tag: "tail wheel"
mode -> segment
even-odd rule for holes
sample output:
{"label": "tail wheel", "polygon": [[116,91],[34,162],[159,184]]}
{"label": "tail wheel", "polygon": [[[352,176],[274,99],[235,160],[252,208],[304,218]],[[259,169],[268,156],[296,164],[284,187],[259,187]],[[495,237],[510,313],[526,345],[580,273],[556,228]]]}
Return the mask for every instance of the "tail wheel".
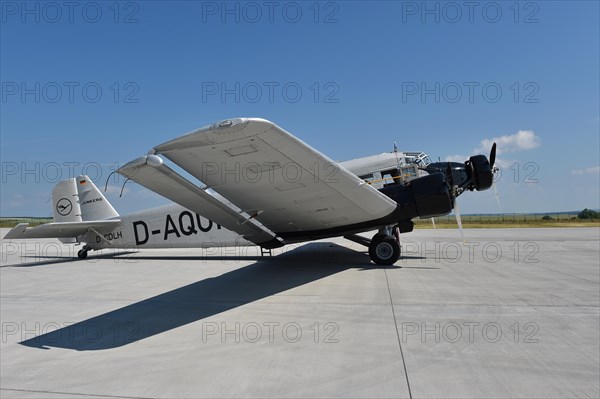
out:
{"label": "tail wheel", "polygon": [[389,236],[375,235],[373,238],[369,247],[369,254],[372,261],[377,264],[382,265],[390,265],[396,262],[400,256],[400,246],[397,240],[394,236]]}

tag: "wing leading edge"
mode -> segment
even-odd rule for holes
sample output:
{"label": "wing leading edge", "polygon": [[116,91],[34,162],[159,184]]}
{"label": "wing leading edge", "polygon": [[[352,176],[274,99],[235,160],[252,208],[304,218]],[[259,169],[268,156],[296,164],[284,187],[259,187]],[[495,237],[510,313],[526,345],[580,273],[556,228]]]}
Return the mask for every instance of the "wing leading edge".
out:
{"label": "wing leading edge", "polygon": [[[280,240],[276,237],[313,238],[327,232],[343,233],[351,226],[359,226],[365,231],[377,221],[385,221],[397,212],[398,204],[361,180],[357,176],[273,123],[264,119],[243,118],[227,120],[194,131],[153,148],[148,156],[143,157],[121,168],[119,172],[144,186],[241,234],[242,226],[253,231],[242,234],[252,242],[258,243],[254,233],[259,239]],[[229,201],[240,211],[234,215],[225,209],[220,201],[167,167],[156,154],[164,156]],[[210,213],[218,209],[234,219],[235,225],[216,218]]]}
{"label": "wing leading edge", "polygon": [[245,118],[222,121],[210,127],[205,127],[158,146],[153,149],[154,154],[161,154],[247,212],[259,212],[256,218],[274,232],[303,232],[327,229],[365,222],[384,217],[395,211],[396,203],[329,158],[271,122],[263,119]]}

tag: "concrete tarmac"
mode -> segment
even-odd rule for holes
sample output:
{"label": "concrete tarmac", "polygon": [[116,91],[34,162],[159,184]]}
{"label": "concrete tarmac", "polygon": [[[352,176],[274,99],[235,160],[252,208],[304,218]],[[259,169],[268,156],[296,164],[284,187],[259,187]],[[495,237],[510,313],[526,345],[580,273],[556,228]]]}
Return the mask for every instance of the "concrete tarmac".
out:
{"label": "concrete tarmac", "polygon": [[466,245],[456,230],[418,230],[402,236],[403,256],[394,266],[382,267],[370,263],[365,247],[341,238],[284,247],[269,257],[261,257],[256,248],[116,251],[92,252],[86,261],[74,260],[77,249],[54,240],[2,241],[0,279],[2,340],[0,354],[0,397],[9,398],[117,397],[121,398],[288,397],[364,397],[415,398],[600,397],[600,228],[554,229],[465,229]]}

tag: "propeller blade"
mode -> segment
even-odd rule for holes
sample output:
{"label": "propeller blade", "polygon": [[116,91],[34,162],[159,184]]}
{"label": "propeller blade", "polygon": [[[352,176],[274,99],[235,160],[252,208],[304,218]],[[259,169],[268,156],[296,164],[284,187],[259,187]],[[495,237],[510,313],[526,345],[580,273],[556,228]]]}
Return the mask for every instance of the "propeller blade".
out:
{"label": "propeller blade", "polygon": [[500,203],[499,194],[497,188],[496,182],[493,182],[492,184],[494,191],[496,199],[498,206],[500,212],[502,212],[501,204]]}
{"label": "propeller blade", "polygon": [[493,167],[495,162],[496,156],[496,143],[494,142],[491,149],[489,161],[490,163],[490,167]]}
{"label": "propeller blade", "polygon": [[431,218],[430,218],[434,229],[436,229],[435,221],[433,217]]}
{"label": "propeller blade", "polygon": [[462,226],[462,222],[460,214],[460,210],[457,199],[455,198],[454,206],[454,210],[456,219],[459,229],[463,243],[466,243]]}

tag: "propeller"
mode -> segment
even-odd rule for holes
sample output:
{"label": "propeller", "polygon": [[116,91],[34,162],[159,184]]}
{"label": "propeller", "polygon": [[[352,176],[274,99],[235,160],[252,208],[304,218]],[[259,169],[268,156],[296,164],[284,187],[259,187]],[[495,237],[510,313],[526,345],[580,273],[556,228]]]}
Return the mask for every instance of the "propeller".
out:
{"label": "propeller", "polygon": [[462,239],[466,243],[463,230],[460,209],[456,198],[466,190],[472,191],[475,190],[479,191],[488,189],[493,186],[499,209],[502,210],[496,185],[492,175],[500,170],[495,164],[497,148],[497,144],[494,142],[491,147],[488,159],[483,155],[477,155],[470,157],[470,159],[464,163],[454,162],[441,162],[431,163],[424,167],[419,167],[430,174],[439,173],[445,173],[450,196],[454,201],[454,205],[455,215]]}
{"label": "propeller", "polygon": [[454,210],[456,219],[461,236],[463,243],[466,243],[462,226],[462,222],[460,214],[460,210],[457,198],[455,198],[454,205]]}
{"label": "propeller", "polygon": [[[494,167],[495,162],[496,158],[496,143],[494,142],[491,149],[489,158],[490,166],[492,169],[492,173],[496,173],[499,169],[498,167]],[[496,183],[495,180],[492,180],[492,185],[498,206],[500,212],[502,212],[499,196]]]}
{"label": "propeller", "polygon": [[501,204],[500,203],[499,194],[497,188],[497,186],[495,180],[492,184],[493,188],[497,203],[498,207],[500,212],[502,212]]}
{"label": "propeller", "polygon": [[496,157],[496,143],[494,142],[491,149],[489,159],[491,169],[494,166]]}
{"label": "propeller", "polygon": [[498,204],[498,209],[502,214],[502,205],[500,205],[500,196],[498,193],[498,187],[496,187],[496,182],[494,182],[493,184],[492,182],[492,187],[494,187],[494,194],[496,197],[496,201]]}

